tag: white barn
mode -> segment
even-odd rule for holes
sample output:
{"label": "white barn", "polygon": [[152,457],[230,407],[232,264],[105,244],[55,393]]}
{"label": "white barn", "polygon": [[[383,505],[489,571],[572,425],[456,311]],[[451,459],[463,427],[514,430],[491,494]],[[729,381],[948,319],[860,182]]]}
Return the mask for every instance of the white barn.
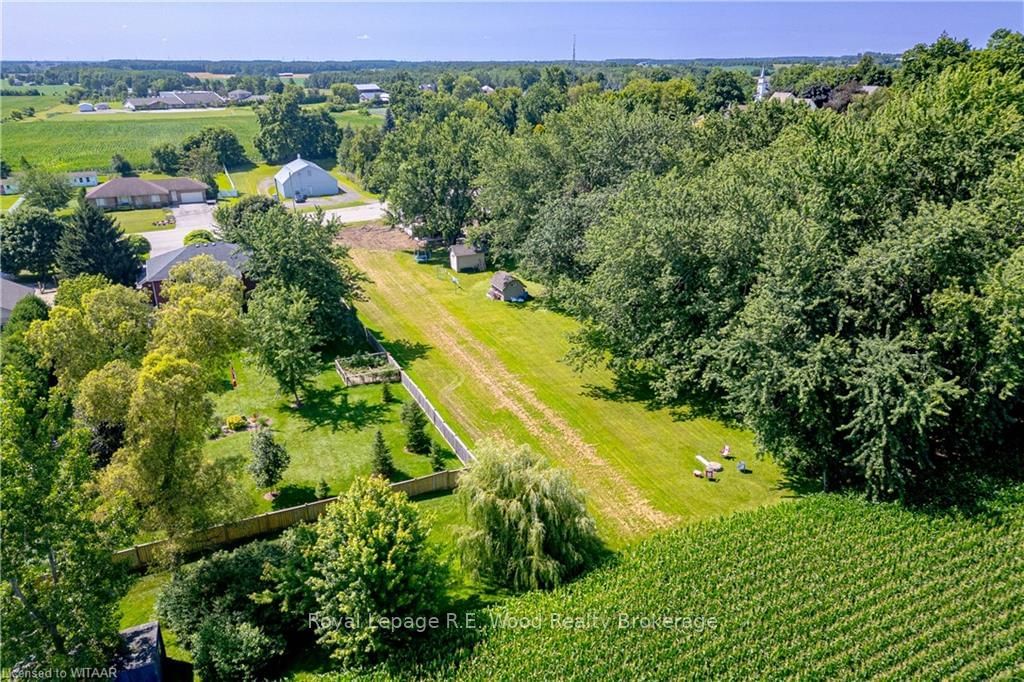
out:
{"label": "white barn", "polygon": [[294,198],[298,195],[306,197],[337,195],[340,191],[337,179],[321,167],[300,157],[282,167],[274,176],[275,183],[279,199]]}

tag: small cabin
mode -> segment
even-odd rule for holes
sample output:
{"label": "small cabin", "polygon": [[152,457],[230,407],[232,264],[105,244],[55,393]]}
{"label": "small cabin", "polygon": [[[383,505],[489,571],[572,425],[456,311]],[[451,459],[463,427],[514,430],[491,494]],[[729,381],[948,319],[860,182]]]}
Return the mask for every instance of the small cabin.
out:
{"label": "small cabin", "polygon": [[484,253],[475,247],[467,244],[455,244],[450,249],[450,268],[456,272],[479,272],[485,269],[486,266]]}
{"label": "small cabin", "polygon": [[488,296],[493,299],[499,301],[521,303],[526,301],[528,297],[528,293],[522,282],[509,273],[504,271],[500,271],[495,273],[491,280]]}

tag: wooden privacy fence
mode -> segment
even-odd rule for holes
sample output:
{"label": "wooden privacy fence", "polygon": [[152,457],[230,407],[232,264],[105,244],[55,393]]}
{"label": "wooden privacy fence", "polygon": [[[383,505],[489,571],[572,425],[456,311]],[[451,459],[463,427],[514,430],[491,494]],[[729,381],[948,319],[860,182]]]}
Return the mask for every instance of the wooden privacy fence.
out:
{"label": "wooden privacy fence", "polygon": [[476,458],[462,440],[448,425],[419,387],[403,369],[400,365],[374,335],[364,326],[363,330],[368,343],[378,352],[386,355],[388,364],[398,370],[401,383],[408,391],[449,446],[464,465],[468,466],[474,462]]}
{"label": "wooden privacy fence", "polygon": [[[195,534],[187,544],[197,550],[215,547],[274,533],[301,522],[315,522],[326,508],[339,498],[331,497],[294,507],[274,511],[211,527]],[[410,498],[440,491],[450,491],[455,488],[463,469],[449,470],[390,484],[392,490],[406,493]],[[120,550],[114,553],[114,561],[128,563],[130,568],[143,568],[153,562],[167,540],[160,540]]]}

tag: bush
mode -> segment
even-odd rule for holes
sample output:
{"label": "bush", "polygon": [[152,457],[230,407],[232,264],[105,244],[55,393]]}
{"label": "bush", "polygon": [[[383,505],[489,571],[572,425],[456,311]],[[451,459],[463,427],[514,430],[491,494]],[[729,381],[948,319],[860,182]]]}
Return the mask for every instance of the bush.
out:
{"label": "bush", "polygon": [[415,401],[410,400],[403,405],[401,419],[406,429],[406,450],[412,453],[425,454],[430,450],[430,439],[425,430],[428,423],[427,417]]}
{"label": "bush", "polygon": [[150,242],[143,236],[137,234],[133,234],[126,237],[128,243],[134,253],[141,258],[149,254],[152,248]]}
{"label": "bush", "polygon": [[304,622],[300,615],[287,613],[274,597],[276,581],[264,573],[267,565],[283,565],[289,560],[285,548],[274,542],[256,541],[230,552],[218,551],[208,558],[178,569],[157,600],[156,612],[164,625],[179,634],[181,644],[194,654],[197,669],[204,680],[253,679],[260,670],[273,664],[285,652],[286,636],[300,629]]}
{"label": "bush", "polygon": [[455,494],[465,512],[468,526],[457,529],[457,540],[464,566],[473,576],[487,583],[520,590],[554,587],[577,575],[594,560],[600,547],[594,521],[587,511],[583,493],[564,470],[552,468],[525,446],[516,447],[501,441],[486,441],[476,450],[477,462],[461,478]]}
{"label": "bush", "polygon": [[211,231],[203,229],[191,230],[184,238],[182,243],[185,245],[208,243],[212,243],[216,241],[215,237]]}
{"label": "bush", "polygon": [[217,438],[223,434],[222,427],[224,424],[224,419],[218,415],[214,415],[211,419],[207,429],[206,435],[210,439]]}
{"label": "bush", "polygon": [[17,330],[27,329],[34,320],[48,320],[49,309],[45,302],[37,296],[33,295],[19,300],[14,306],[4,327],[4,335],[6,336]]}
{"label": "bush", "polygon": [[432,616],[440,605],[447,576],[433,546],[427,543],[428,528],[406,495],[393,492],[385,481],[377,477],[356,480],[345,494],[328,507],[316,525],[317,539],[311,551],[314,572],[308,583],[319,607],[320,620],[341,623],[350,618],[354,626],[317,627],[318,642],[330,648],[332,657],[348,662],[359,662],[383,656],[409,639],[412,631],[402,628],[379,628],[372,619]]}
{"label": "bush", "polygon": [[248,425],[248,421],[244,416],[235,414],[237,415],[229,415],[225,420],[225,424],[231,431],[240,431],[246,429]]}
{"label": "bush", "polygon": [[226,615],[216,614],[205,619],[193,637],[193,654],[196,671],[200,679],[215,682],[241,680],[250,681],[264,678],[259,673],[266,666],[266,662],[282,655],[286,649],[282,638],[268,636],[260,627],[247,622],[236,622]]}
{"label": "bush", "polygon": [[321,478],[318,483],[315,489],[315,494],[317,499],[323,499],[329,497],[330,493],[330,489],[328,484],[325,479]]}
{"label": "bush", "polygon": [[381,395],[382,401],[385,405],[391,403],[394,399],[390,386],[389,382],[385,381],[382,385]]}

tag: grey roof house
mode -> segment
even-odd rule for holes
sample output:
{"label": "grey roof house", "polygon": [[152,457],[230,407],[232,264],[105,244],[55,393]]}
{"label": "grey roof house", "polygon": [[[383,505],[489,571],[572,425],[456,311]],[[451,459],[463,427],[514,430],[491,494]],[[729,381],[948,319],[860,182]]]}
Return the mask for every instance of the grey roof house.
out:
{"label": "grey roof house", "polygon": [[225,105],[225,99],[215,92],[211,91],[188,91],[161,91],[157,96],[128,98],[124,104],[124,108],[131,110],[148,110],[194,108],[217,107]]}
{"label": "grey roof house", "polygon": [[250,255],[234,243],[219,241],[218,242],[193,244],[154,256],[145,263],[145,269],[137,283],[139,287],[147,290],[154,305],[158,306],[164,299],[161,293],[162,283],[169,278],[172,269],[176,266],[200,255],[207,255],[227,266],[231,274],[245,281],[245,267]]}
{"label": "grey roof house", "polygon": [[88,203],[104,209],[129,208],[149,208],[192,203],[201,203],[205,201],[207,188],[205,184],[190,178],[183,177],[152,180],[148,180],[136,177],[117,177],[88,191],[85,198]]}

